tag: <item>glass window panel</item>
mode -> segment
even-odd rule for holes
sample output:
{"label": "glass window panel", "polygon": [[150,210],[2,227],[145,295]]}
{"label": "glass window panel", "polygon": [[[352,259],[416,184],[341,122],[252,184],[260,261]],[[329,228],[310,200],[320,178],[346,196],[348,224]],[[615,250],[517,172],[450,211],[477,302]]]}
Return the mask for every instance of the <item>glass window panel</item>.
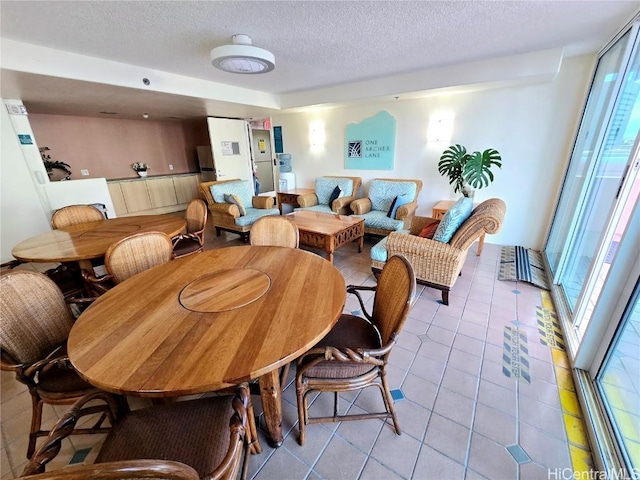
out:
{"label": "glass window panel", "polygon": [[608,353],[602,368],[596,379],[596,384],[629,471],[640,472],[640,282],[636,288],[622,321],[619,331]]}
{"label": "glass window panel", "polygon": [[608,117],[607,112],[615,92],[615,81],[621,69],[626,46],[630,36],[628,31],[599,61],[570,163],[548,241],[545,250],[546,256],[553,275],[556,273],[572,227],[572,220],[578,211],[579,203],[586,182],[590,167],[596,159],[596,149],[604,124]]}
{"label": "glass window panel", "polygon": [[[574,241],[567,257],[567,264],[562,273],[560,282],[569,306],[573,310],[594,260],[601,237],[610,221],[610,213],[617,198],[617,194],[638,132],[638,120],[640,113],[640,83],[636,82],[640,68],[640,55],[638,50],[627,71],[613,115],[607,129],[605,138],[596,161],[595,173],[587,185],[587,191],[575,232]],[[613,243],[607,248],[616,248]],[[619,242],[619,236],[613,239]]]}

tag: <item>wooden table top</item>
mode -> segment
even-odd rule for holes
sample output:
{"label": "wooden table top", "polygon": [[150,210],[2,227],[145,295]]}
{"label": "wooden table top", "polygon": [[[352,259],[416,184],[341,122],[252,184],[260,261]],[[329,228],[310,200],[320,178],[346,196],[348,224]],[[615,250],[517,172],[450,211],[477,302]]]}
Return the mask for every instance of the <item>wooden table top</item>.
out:
{"label": "wooden table top", "polygon": [[326,335],[341,315],[346,298],[345,282],[340,272],[329,262],[309,252],[281,247],[240,246],[212,250],[174,260],[127,279],[96,300],[76,321],[69,336],[68,349],[70,360],[81,376],[97,387],[117,393],[156,397],[166,397],[214,391],[263,375],[295,359]]}
{"label": "wooden table top", "polygon": [[85,223],[53,230],[22,241],[12,249],[12,255],[19,260],[31,262],[69,262],[103,257],[111,244],[125,237],[138,232],[157,231],[163,232],[170,236],[178,235],[186,226],[185,218],[175,215],[167,214],[165,215],[154,215],[122,217],[95,222]]}
{"label": "wooden table top", "polygon": [[294,221],[300,230],[308,231],[322,234],[331,235],[350,226],[364,221],[364,218],[343,215],[323,213],[306,210],[300,210],[286,215],[288,217]]}

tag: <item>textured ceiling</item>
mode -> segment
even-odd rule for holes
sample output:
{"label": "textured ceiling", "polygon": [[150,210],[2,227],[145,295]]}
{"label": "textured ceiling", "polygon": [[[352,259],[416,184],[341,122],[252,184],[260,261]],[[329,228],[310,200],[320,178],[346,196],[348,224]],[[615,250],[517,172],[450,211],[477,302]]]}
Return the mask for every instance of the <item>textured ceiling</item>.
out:
{"label": "textured ceiling", "polygon": [[[468,1],[79,1],[1,1],[0,35],[4,38],[207,80],[278,94],[303,91],[496,57],[561,47],[570,55],[597,51],[638,11],[639,1],[477,1]],[[276,56],[276,70],[265,75],[243,76],[218,71],[210,65],[209,51],[214,47],[229,43],[232,35],[237,33],[250,34],[255,45],[271,51]]]}

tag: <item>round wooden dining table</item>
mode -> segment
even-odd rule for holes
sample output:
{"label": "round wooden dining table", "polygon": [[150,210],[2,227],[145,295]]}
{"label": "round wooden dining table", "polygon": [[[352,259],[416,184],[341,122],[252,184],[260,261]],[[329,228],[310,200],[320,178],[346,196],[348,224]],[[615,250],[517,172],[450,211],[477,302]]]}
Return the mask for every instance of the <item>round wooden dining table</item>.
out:
{"label": "round wooden dining table", "polygon": [[78,319],[72,328],[68,341],[69,359],[81,376],[95,386],[114,393],[152,397],[172,397],[219,390],[258,377],[267,430],[273,446],[282,444],[282,417],[281,390],[278,369],[308,350],[327,334],[340,317],[346,298],[344,277],[331,263],[312,253],[297,249],[263,246],[238,246],[211,250],[174,260],[136,275],[119,284],[97,299]]}
{"label": "round wooden dining table", "polygon": [[29,262],[78,262],[81,268],[91,271],[91,259],[102,258],[111,244],[134,233],[154,231],[160,231],[170,236],[174,236],[182,232],[186,226],[185,220],[179,216],[170,214],[163,215],[153,215],[121,217],[95,222],[91,222],[55,229],[22,241],[13,247],[12,254],[18,260]]}

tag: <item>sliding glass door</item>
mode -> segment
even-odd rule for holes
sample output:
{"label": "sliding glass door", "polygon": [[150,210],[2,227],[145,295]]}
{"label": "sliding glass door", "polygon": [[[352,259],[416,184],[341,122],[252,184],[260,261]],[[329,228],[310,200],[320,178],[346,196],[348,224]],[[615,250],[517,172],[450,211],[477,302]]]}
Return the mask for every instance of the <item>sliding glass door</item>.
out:
{"label": "sliding glass door", "polygon": [[564,185],[545,251],[547,260],[554,277],[553,282],[558,286],[569,312],[578,313],[574,327],[582,334],[589,316],[588,302],[593,298],[593,291],[606,272],[605,264],[611,261],[626,223],[620,218],[627,205],[636,201],[638,192],[629,188],[628,184],[634,182],[637,170],[634,166],[634,148],[640,126],[640,51],[636,46],[637,30],[628,31],[600,58]]}

